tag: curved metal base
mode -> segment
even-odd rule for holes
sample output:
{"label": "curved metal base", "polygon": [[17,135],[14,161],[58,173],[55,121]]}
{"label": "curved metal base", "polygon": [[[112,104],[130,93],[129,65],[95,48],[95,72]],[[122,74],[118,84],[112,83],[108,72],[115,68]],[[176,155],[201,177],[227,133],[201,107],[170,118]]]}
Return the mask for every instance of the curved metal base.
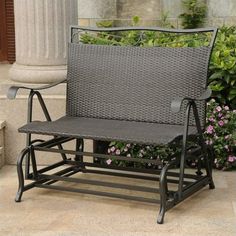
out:
{"label": "curved metal base", "polygon": [[212,179],[211,182],[209,184],[209,189],[215,189],[215,185]]}
{"label": "curved metal base", "polygon": [[[82,151],[83,145],[81,140],[77,140],[76,151],[57,148],[59,149],[53,148],[59,144],[69,141],[72,139],[54,137],[53,139],[44,142],[37,145],[31,145],[22,150],[18,157],[17,164],[17,170],[19,182],[19,185],[15,200],[17,202],[21,202],[23,192],[35,187],[82,193],[111,197],[156,203],[160,203],[160,208],[157,220],[157,224],[163,224],[166,211],[167,211],[193,194],[197,191],[206,186],[209,185],[212,190],[215,187],[211,175],[211,169],[206,164],[206,175],[188,174],[183,173],[182,178],[182,186],[181,190],[170,191],[168,188],[168,184],[170,183],[179,185],[181,173],[171,171],[172,167],[178,168],[179,164],[179,160],[173,160],[163,166],[162,170],[152,170],[123,167],[115,167],[94,163],[84,162],[83,157],[84,155],[93,156],[98,156],[106,159],[108,155]],[[72,178],[70,176],[78,172],[99,174],[141,179],[155,181],[159,181],[159,188],[152,188],[141,186],[135,186],[124,184],[107,182],[103,181]],[[115,188],[123,188],[143,192],[160,193],[160,199],[161,200],[136,196],[130,196],[119,194],[108,193],[103,191],[100,192],[96,190],[80,189],[52,185],[58,181],[64,181],[78,183]],[[67,159],[37,170],[37,165],[34,151],[40,151],[74,155],[78,160]],[[31,179],[33,182],[25,185],[24,181],[23,166],[23,162],[30,153],[32,165]],[[65,168],[55,173],[45,174],[45,172],[53,170],[65,164]],[[140,173],[153,174],[158,176],[149,176],[143,175]],[[122,170],[122,173],[111,171],[114,170]]]}
{"label": "curved metal base", "polygon": [[23,161],[25,157],[29,152],[30,150],[28,146],[27,148],[23,149],[19,155],[18,157],[17,164],[17,171],[19,184],[18,186],[18,190],[16,195],[15,202],[20,202],[21,200],[22,195],[24,191],[24,178],[22,166]]}
{"label": "curved metal base", "polygon": [[163,168],[160,174],[159,184],[160,188],[160,209],[159,214],[157,219],[157,223],[159,224],[163,224],[164,220],[165,213],[167,210],[168,187],[167,184],[167,172],[171,166],[175,165],[176,163],[176,161],[173,161],[173,162],[166,164]]}

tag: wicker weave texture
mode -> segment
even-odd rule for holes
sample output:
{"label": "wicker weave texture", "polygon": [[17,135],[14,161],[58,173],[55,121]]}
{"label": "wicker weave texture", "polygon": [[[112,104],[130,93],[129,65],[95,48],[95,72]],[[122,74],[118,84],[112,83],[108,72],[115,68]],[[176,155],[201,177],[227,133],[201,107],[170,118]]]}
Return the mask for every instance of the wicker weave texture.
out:
{"label": "wicker weave texture", "polygon": [[[76,117],[72,117],[66,116],[52,122],[46,122],[35,121],[27,124],[19,129],[19,132],[40,134],[49,135],[61,136],[68,137],[74,137],[108,141],[111,140],[117,140],[127,142],[137,143],[154,144],[166,144],[170,142],[179,136],[183,135],[183,127],[179,125],[167,125],[152,123],[143,122],[125,121],[113,120],[90,118]],[[189,127],[189,134],[196,134],[196,127]]]}
{"label": "wicker weave texture", "polygon": [[[91,45],[75,44],[71,43],[69,47],[68,76],[67,99],[67,116],[113,119],[171,124],[183,124],[184,117],[184,113],[173,114],[170,109],[172,100],[177,97],[198,97],[202,92],[206,83],[210,51],[210,47],[188,48],[171,48],[153,47],[149,48],[133,47],[127,47],[100,45]],[[205,118],[205,103],[198,104],[201,120],[203,125]],[[193,120],[189,123],[193,124]]]}

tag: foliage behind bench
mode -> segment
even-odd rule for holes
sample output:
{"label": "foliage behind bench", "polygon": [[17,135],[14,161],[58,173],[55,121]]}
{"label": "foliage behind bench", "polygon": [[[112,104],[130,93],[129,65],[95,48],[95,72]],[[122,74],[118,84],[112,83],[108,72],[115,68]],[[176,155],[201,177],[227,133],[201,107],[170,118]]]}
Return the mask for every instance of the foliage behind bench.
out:
{"label": "foliage behind bench", "polygon": [[[236,130],[236,117],[233,111],[236,107],[236,26],[226,27],[226,25],[219,29],[218,35],[211,59],[209,70],[209,85],[213,92],[213,97],[216,99],[217,103],[212,102],[208,104],[207,127],[214,127],[214,132],[212,133],[205,132],[205,134],[208,138],[208,145],[214,149],[215,157],[215,167],[220,169],[227,170],[236,165],[236,137],[233,131]],[[83,43],[90,44],[108,45],[127,46],[127,45],[145,47],[159,46],[174,47],[192,47],[207,46],[209,40],[208,33],[200,37],[197,35],[184,35],[174,37],[168,33],[164,33],[148,31],[144,32],[142,36],[138,31],[132,31],[113,36],[112,32],[108,33],[90,34],[84,34],[81,39]],[[122,154],[123,155],[144,156],[148,158],[159,158],[164,161],[169,154],[179,155],[178,147],[165,147],[167,146],[160,147],[142,146],[134,144],[129,144],[118,142],[112,142],[109,146],[108,152],[118,155]],[[223,107],[221,108],[226,114],[228,123],[224,123],[224,125],[220,126],[217,119],[213,122],[209,120],[213,116],[215,116],[217,107]],[[124,165],[130,165],[130,163],[123,161],[112,163],[112,160],[108,160],[107,164]],[[133,21],[134,25],[138,24],[139,18],[134,16]],[[192,160],[189,163],[192,167],[197,165],[196,161]],[[159,168],[156,166],[145,166],[148,168]],[[229,111],[224,110],[225,107],[229,107]],[[104,26],[101,22],[99,26]],[[225,140],[225,136],[230,138]]]}

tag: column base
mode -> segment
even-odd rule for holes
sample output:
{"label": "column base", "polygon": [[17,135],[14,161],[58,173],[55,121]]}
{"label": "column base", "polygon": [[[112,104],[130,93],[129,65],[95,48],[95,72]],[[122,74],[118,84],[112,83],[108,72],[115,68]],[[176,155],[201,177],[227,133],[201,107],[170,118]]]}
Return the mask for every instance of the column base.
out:
{"label": "column base", "polygon": [[66,65],[54,66],[31,66],[21,65],[16,63],[15,62],[9,72],[9,76],[11,80],[18,82],[26,83],[45,84],[56,82],[62,80],[66,78],[67,71],[67,67]]}

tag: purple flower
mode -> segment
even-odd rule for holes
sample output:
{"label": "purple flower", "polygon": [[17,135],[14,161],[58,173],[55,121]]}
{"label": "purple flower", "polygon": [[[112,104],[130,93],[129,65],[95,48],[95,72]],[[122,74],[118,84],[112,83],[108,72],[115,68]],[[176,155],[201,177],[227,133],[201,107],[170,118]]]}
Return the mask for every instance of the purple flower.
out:
{"label": "purple flower", "polygon": [[113,162],[111,161],[113,160],[109,159],[105,161],[107,162],[106,163],[109,165]]}
{"label": "purple flower", "polygon": [[224,120],[223,122],[222,120],[218,122],[218,125],[222,127],[224,124]]}
{"label": "purple flower", "polygon": [[220,112],[218,115],[219,118],[223,116],[222,112],[221,114]]}
{"label": "purple flower", "polygon": [[118,148],[115,153],[116,155],[120,155],[121,153],[121,152]]}
{"label": "purple flower", "polygon": [[216,111],[220,112],[221,110],[222,112],[222,108],[219,106],[217,106],[216,109]]}
{"label": "purple flower", "polygon": [[207,128],[207,131],[205,131],[209,134],[212,134],[214,130],[214,127],[211,125],[210,124]]}
{"label": "purple flower", "polygon": [[231,163],[235,161],[236,159],[236,157],[231,155],[228,157],[228,162],[232,162]]}

